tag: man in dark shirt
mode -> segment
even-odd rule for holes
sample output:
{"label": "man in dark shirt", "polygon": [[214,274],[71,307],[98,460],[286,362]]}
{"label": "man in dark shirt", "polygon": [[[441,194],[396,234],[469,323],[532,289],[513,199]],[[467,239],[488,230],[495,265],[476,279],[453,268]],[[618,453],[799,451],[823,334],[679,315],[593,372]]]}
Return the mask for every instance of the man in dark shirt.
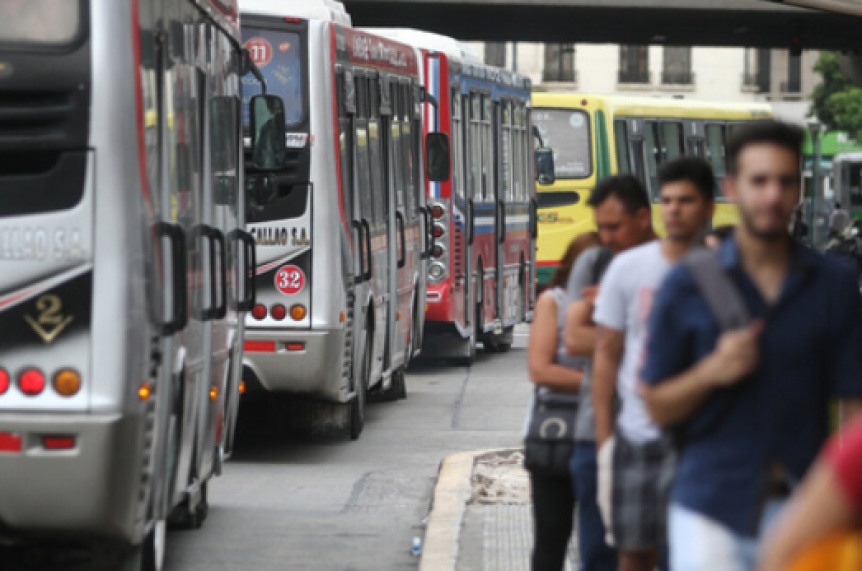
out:
{"label": "man in dark shirt", "polygon": [[786,229],[800,198],[802,130],[777,122],[763,122],[740,129],[727,147],[731,171],[724,191],[739,205],[743,223],[716,253],[720,264],[738,290],[753,320],[746,328],[722,333],[686,264],[673,269],[656,295],[649,332],[643,391],[653,420],[681,435],[681,455],[671,500],[669,531],[672,568],[686,571],[754,569],[759,535],[780,506],[790,487],[803,476],[829,434],[829,402],[839,400],[846,409],[845,419],[853,415],[862,396],[862,305],[852,272],[792,240]]}

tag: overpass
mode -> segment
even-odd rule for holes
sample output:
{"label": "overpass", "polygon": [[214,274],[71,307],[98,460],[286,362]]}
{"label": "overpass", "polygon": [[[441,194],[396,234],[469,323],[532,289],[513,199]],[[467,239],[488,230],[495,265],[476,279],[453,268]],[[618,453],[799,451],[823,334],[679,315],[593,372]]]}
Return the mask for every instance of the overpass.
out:
{"label": "overpass", "polygon": [[696,46],[733,46],[856,51],[862,48],[862,19],[853,16],[807,9],[763,0],[422,0],[343,0],[356,26],[382,26],[415,27],[448,35],[465,40],[646,44]]}

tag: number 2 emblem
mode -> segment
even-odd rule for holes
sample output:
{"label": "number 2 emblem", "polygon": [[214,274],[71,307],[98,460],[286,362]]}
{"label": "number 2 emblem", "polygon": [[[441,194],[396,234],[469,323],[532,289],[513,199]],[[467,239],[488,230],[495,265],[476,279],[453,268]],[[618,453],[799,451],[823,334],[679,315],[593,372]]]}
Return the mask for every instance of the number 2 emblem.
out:
{"label": "number 2 emblem", "polygon": [[296,266],[292,265],[288,265],[280,268],[275,275],[275,286],[283,295],[296,295],[304,289],[306,282],[306,278],[304,272]]}
{"label": "number 2 emblem", "polygon": [[25,319],[37,335],[46,343],[51,343],[73,320],[73,316],[65,316],[61,313],[62,303],[61,299],[55,295],[46,295],[39,298],[36,303],[36,308],[39,313],[37,318],[33,318],[29,315],[24,315]]}

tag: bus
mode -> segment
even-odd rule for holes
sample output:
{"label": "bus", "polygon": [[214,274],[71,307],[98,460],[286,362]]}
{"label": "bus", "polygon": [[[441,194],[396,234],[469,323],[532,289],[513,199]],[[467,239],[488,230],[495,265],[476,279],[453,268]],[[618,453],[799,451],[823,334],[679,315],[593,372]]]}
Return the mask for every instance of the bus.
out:
{"label": "bus", "polygon": [[[853,219],[862,218],[862,153],[843,153],[834,157],[832,164],[833,196],[832,203],[838,202],[848,211]],[[830,210],[833,205],[829,204]]]}
{"label": "bus", "polygon": [[242,0],[243,39],[271,89],[285,100],[288,151],[280,169],[266,174],[248,166],[249,224],[256,243],[257,304],[246,321],[244,380],[249,391],[292,396],[313,426],[326,426],[358,439],[364,424],[367,391],[375,390],[388,400],[406,397],[405,368],[421,348],[428,236],[423,189],[422,92],[418,57],[412,47],[351,28],[349,17],[335,2],[266,0]]}
{"label": "bus", "polygon": [[733,129],[744,123],[773,117],[769,104],[733,104],[663,99],[557,93],[534,93],[533,98],[533,120],[545,144],[555,152],[555,183],[550,185],[537,184],[538,202],[538,289],[543,288],[553,274],[571,239],[578,235],[595,229],[593,214],[587,204],[592,189],[601,178],[618,173],[633,173],[643,182],[654,202],[653,221],[658,233],[663,231],[658,210],[657,168],[663,162],[682,155],[702,156],[711,163],[717,179],[717,205],[713,225],[735,224],[738,220],[738,210],[723,197],[721,181],[727,172],[725,153],[726,142]]}
{"label": "bus", "polygon": [[[240,77],[244,64],[236,4],[231,0],[29,0],[4,4],[0,40],[0,360],[0,481],[0,534],[4,543],[54,537],[78,541],[99,553],[118,553],[124,569],[161,569],[167,524],[198,528],[207,514],[207,485],[230,452],[241,367],[243,319],[254,298],[249,236],[244,231]],[[256,137],[252,144],[277,147],[284,142]]]}
{"label": "bus", "polygon": [[425,105],[426,129],[437,129],[448,135],[451,145],[451,177],[444,181],[427,183],[427,198],[432,220],[433,241],[429,266],[424,356],[449,359],[467,365],[472,364],[479,341],[487,352],[505,352],[511,348],[514,326],[531,318],[534,301],[534,255],[536,238],[533,152],[530,101],[531,83],[527,77],[483,64],[467,46],[447,37],[410,29],[382,29],[373,31],[416,46],[422,53],[425,88],[440,105]]}

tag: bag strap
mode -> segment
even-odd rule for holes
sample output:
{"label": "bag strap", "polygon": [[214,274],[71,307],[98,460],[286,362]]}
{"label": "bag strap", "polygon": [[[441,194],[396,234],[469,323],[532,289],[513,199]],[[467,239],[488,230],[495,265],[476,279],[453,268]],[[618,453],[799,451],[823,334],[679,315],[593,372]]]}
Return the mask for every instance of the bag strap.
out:
{"label": "bag strap", "polygon": [[613,257],[611,250],[606,247],[600,247],[591,269],[591,284],[594,285],[599,284]]}
{"label": "bag strap", "polygon": [[683,261],[691,273],[712,314],[717,321],[722,331],[728,331],[737,329],[747,326],[751,320],[748,309],[738,289],[721,265],[714,251],[704,248],[698,248],[686,256]]}

